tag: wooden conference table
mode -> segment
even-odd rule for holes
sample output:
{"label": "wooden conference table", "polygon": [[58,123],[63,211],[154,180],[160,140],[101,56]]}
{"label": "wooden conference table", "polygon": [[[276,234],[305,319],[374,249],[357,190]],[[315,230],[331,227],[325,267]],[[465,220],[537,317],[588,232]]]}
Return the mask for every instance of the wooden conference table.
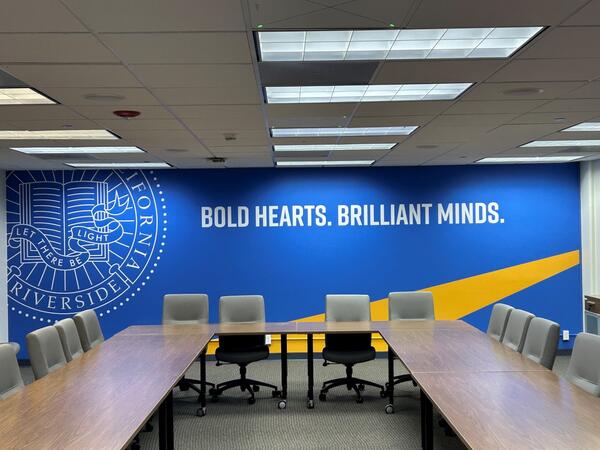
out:
{"label": "wooden conference table", "polygon": [[[312,408],[313,372],[312,335],[318,333],[369,332],[381,334],[389,346],[389,378],[393,377],[394,354],[403,362],[421,389],[422,448],[432,448],[432,411],[435,406],[468,448],[561,448],[600,449],[600,434],[597,426],[600,415],[600,400],[571,385],[551,372],[503,346],[462,321],[424,321],[347,323],[303,322],[227,325],[137,326],[129,327],[65,367],[27,386],[20,392],[0,402],[0,448],[55,448],[70,449],[93,448],[125,448],[155,411],[159,411],[160,449],[174,449],[172,405],[172,389],[199,355],[201,363],[201,378],[205,377],[205,348],[214,335],[237,334],[282,334],[282,399],[285,400],[287,388],[287,334],[308,334],[308,406]],[[392,387],[389,402],[394,402]],[[203,397],[201,408],[207,407]]]}

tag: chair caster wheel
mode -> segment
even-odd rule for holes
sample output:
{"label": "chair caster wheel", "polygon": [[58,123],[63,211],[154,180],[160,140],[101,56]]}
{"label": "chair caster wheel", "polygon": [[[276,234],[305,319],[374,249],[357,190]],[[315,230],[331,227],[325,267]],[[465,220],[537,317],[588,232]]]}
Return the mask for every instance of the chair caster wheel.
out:
{"label": "chair caster wheel", "polygon": [[260,388],[261,387],[257,385],[253,385],[252,388],[254,392],[259,392]]}
{"label": "chair caster wheel", "polygon": [[359,404],[364,402],[364,399],[361,397],[360,397],[356,399],[356,402],[359,403]]}
{"label": "chair caster wheel", "polygon": [[281,409],[286,409],[287,403],[287,401],[285,400],[280,400],[278,403],[278,409],[283,410]]}
{"label": "chair caster wheel", "polygon": [[381,390],[380,392],[380,396],[381,398],[385,398],[388,394],[387,390]]}
{"label": "chair caster wheel", "polygon": [[365,389],[365,385],[363,384],[359,384],[358,387],[359,391],[364,391]]}
{"label": "chair caster wheel", "polygon": [[216,396],[217,394],[217,392],[215,388],[210,388],[208,392],[210,396]]}
{"label": "chair caster wheel", "polygon": [[385,413],[388,414],[392,414],[394,413],[394,409],[393,405],[389,404],[385,406]]}
{"label": "chair caster wheel", "polygon": [[253,404],[256,402],[255,398],[252,397],[248,399],[248,404],[252,405]]}
{"label": "chair caster wheel", "polygon": [[319,400],[322,401],[326,401],[326,394],[324,393],[320,393],[319,396]]}
{"label": "chair caster wheel", "polygon": [[314,409],[314,401],[311,399],[310,398],[307,402],[307,408],[310,409]]}
{"label": "chair caster wheel", "polygon": [[272,390],[272,396],[273,398],[280,397],[282,393],[278,390],[274,390],[273,392]]}
{"label": "chair caster wheel", "polygon": [[200,407],[202,408],[198,408],[196,414],[199,417],[204,417],[206,414],[206,407]]}

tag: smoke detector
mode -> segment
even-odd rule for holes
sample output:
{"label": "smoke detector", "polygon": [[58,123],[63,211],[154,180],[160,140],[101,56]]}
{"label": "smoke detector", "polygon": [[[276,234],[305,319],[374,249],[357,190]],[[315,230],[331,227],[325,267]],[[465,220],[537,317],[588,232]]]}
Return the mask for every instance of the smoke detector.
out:
{"label": "smoke detector", "polygon": [[510,89],[503,91],[503,94],[510,96],[522,96],[535,95],[543,93],[544,91],[543,89],[534,87],[521,87],[523,88],[518,88]]}
{"label": "smoke detector", "polygon": [[221,163],[221,164],[226,162],[227,158],[219,157],[211,157],[207,158],[207,162],[208,161],[216,164]]}
{"label": "smoke detector", "polygon": [[225,133],[223,134],[225,141],[233,141],[237,140],[237,137],[235,133]]}

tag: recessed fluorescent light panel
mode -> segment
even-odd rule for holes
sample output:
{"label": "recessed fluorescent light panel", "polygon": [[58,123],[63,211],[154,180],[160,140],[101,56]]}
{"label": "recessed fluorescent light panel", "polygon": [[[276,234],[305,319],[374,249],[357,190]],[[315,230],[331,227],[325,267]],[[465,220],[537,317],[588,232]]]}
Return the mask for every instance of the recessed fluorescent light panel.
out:
{"label": "recessed fluorescent light panel", "polygon": [[294,31],[277,31],[257,32],[260,56],[261,61],[313,61],[366,60],[431,59],[496,58],[505,58],[510,56],[541,31],[544,27],[499,27],[495,28],[418,29],[352,30]]}
{"label": "recessed fluorescent light panel", "polygon": [[452,100],[456,98],[472,85],[472,83],[446,83],[442,84],[414,84],[392,85],[357,85],[335,86],[299,86],[265,87],[267,103],[325,103],[358,102],[410,101],[437,100]]}
{"label": "recessed fluorescent light panel", "polygon": [[79,130],[66,129],[62,130],[0,130],[0,140],[113,140],[120,138],[107,130]]}
{"label": "recessed fluorescent light panel", "polygon": [[145,151],[139,147],[127,146],[125,147],[11,147],[11,149],[22,153],[35,155],[40,154],[112,154],[135,153],[145,153]]}
{"label": "recessed fluorescent light panel", "polygon": [[0,88],[0,105],[11,105],[34,104],[56,104],[56,102],[51,99],[32,89],[28,88]]}
{"label": "recessed fluorescent light panel", "polygon": [[356,143],[354,144],[298,144],[274,145],[274,152],[281,152],[306,151],[348,151],[361,150],[365,151],[374,150],[390,150],[398,143]]}
{"label": "recessed fluorescent light panel", "polygon": [[277,166],[299,167],[303,166],[307,167],[322,166],[368,166],[372,165],[376,161],[372,160],[358,160],[340,161],[324,160],[322,161],[276,161]]}
{"label": "recessed fluorescent light panel", "polygon": [[600,146],[600,140],[539,140],[537,141],[533,141],[526,144],[519,146],[522,147],[587,147]]}
{"label": "recessed fluorescent light panel", "polygon": [[584,122],[577,125],[567,128],[561,131],[568,132],[600,132],[600,122]]}
{"label": "recessed fluorescent light panel", "polygon": [[386,136],[409,135],[419,127],[416,126],[398,126],[394,127],[371,127],[331,128],[271,128],[272,137],[339,137],[348,136],[352,137],[363,136]]}
{"label": "recessed fluorescent light panel", "polygon": [[104,163],[98,162],[100,163],[64,163],[68,166],[75,168],[82,168],[105,169],[151,169],[169,168],[173,167],[164,162],[137,162],[139,163],[132,162]]}
{"label": "recessed fluorescent light panel", "polygon": [[570,155],[568,156],[555,156],[533,157],[494,157],[484,158],[476,162],[478,163],[554,163],[569,162],[586,157],[582,155]]}

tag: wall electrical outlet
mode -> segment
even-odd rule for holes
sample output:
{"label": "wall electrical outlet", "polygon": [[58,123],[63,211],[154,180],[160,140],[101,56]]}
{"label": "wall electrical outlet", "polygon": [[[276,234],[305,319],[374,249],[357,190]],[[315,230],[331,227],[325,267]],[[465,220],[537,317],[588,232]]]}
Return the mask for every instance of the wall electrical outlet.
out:
{"label": "wall electrical outlet", "polygon": [[270,345],[271,343],[271,335],[267,334],[266,336],[265,334],[265,345]]}
{"label": "wall electrical outlet", "polygon": [[563,330],[562,333],[562,340],[565,341],[569,341],[570,337],[569,330]]}

